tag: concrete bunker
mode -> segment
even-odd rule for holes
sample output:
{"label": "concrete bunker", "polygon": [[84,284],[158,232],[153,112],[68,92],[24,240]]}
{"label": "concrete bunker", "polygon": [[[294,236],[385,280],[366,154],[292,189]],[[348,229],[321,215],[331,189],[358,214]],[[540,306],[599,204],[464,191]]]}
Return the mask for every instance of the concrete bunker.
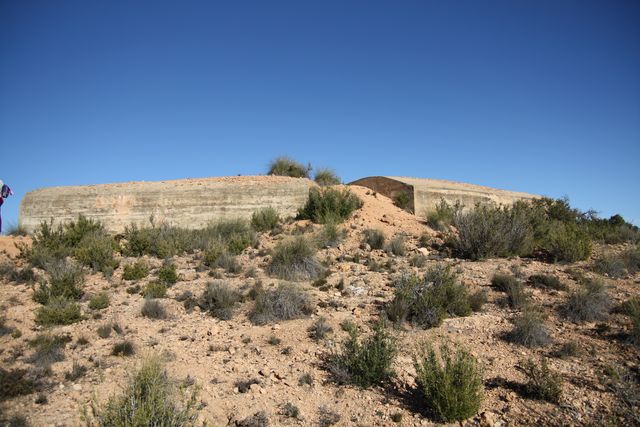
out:
{"label": "concrete bunker", "polygon": [[424,215],[428,212],[434,210],[436,206],[442,199],[451,204],[458,202],[468,208],[473,206],[477,203],[489,203],[507,205],[511,204],[518,200],[537,198],[538,196],[526,193],[502,190],[472,184],[460,183],[451,181],[421,178],[395,177],[388,176],[371,176],[354,181],[348,184],[367,187],[396,201],[403,193],[408,197],[407,210],[418,215]]}

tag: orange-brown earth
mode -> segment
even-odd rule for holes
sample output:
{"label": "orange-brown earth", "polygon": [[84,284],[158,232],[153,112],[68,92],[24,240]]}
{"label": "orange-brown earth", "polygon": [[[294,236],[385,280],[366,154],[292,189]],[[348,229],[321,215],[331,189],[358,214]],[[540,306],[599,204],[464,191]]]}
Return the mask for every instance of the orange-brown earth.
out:
{"label": "orange-brown earth", "polygon": [[[424,267],[410,267],[409,257],[426,251],[417,243],[423,233],[433,239],[437,235],[418,218],[395,207],[391,201],[364,188],[351,187],[366,203],[343,226],[348,235],[338,247],[319,250],[319,260],[330,260],[329,290],[322,291],[308,282],[298,282],[320,303],[311,317],[262,326],[252,325],[247,316],[253,302],[244,302],[230,321],[222,321],[196,309],[189,313],[175,297],[188,290],[198,297],[211,277],[201,269],[198,255],[174,257],[181,278],[163,301],[170,315],[166,320],[152,320],[139,314],[144,297],[125,291],[134,282],[122,280],[122,266],[134,259],[122,257],[121,265],[109,279],[99,274],[88,274],[81,304],[86,319],[76,324],[52,328],[53,332],[73,337],[65,349],[65,360],[52,364],[53,374],[46,379],[47,404],[35,404],[35,393],[0,402],[0,419],[23,414],[32,425],[72,426],[84,424],[83,413],[123,389],[128,377],[147,355],[160,354],[166,357],[168,375],[177,380],[191,379],[199,390],[199,420],[210,425],[224,425],[265,410],[271,425],[318,425],[319,409],[323,405],[341,416],[337,425],[371,426],[386,425],[417,426],[433,424],[411,390],[415,385],[412,357],[417,343],[424,340],[434,343],[461,343],[479,360],[485,385],[484,399],[478,415],[462,424],[477,425],[560,425],[621,424],[617,414],[622,404],[609,385],[614,371],[639,371],[639,350],[623,338],[631,326],[626,316],[614,313],[605,324],[569,322],[556,313],[569,292],[529,288],[534,302],[545,309],[553,344],[533,349],[509,343],[500,337],[512,328],[511,321],[518,312],[502,305],[503,294],[489,287],[492,275],[498,270],[521,274],[546,273],[558,276],[571,290],[577,286],[568,269],[582,270],[590,276],[590,261],[567,265],[548,264],[529,259],[492,259],[476,262],[444,258],[431,249]],[[366,332],[379,315],[382,305],[393,298],[392,279],[405,269],[419,273],[438,263],[451,264],[469,290],[487,289],[488,301],[481,312],[466,317],[446,319],[440,327],[426,330],[405,325],[394,332],[398,339],[399,356],[393,365],[396,375],[391,386],[366,389],[334,384],[322,364],[323,357],[348,336],[340,327],[341,321],[352,320]],[[28,342],[44,330],[33,322],[38,305],[32,299],[34,285],[13,283],[4,278],[0,283],[0,305],[6,326],[20,331],[22,336],[0,335],[0,366],[5,369],[30,368]],[[580,355],[566,358],[549,357],[549,366],[563,379],[563,394],[559,405],[528,399],[517,392],[526,379],[519,367],[526,359],[549,356],[566,342],[576,342]],[[240,257],[244,273],[230,274],[219,271],[231,285],[245,292],[259,279],[267,286],[280,282],[268,276],[264,270],[269,261],[268,249],[307,223],[291,221],[278,236],[262,235],[258,249],[246,249]],[[388,238],[401,234],[406,235],[407,256],[401,257],[362,247],[362,231],[368,228],[382,229]],[[124,328],[124,337],[135,343],[136,353],[130,357],[111,356],[112,345],[123,338],[115,333],[105,339],[98,337],[97,327],[112,320]],[[639,294],[640,275],[624,279],[605,279],[616,304]],[[327,339],[318,343],[309,336],[308,328],[322,315],[334,329]],[[12,244],[21,239],[1,238],[2,260],[24,266]],[[111,306],[98,312],[88,308],[88,297],[104,290],[111,296]],[[75,361],[89,368],[86,375],[74,381],[64,380]],[[281,407],[289,401],[300,409],[299,419],[284,417]],[[260,381],[245,393],[238,392],[235,382],[254,378]],[[153,280],[162,260],[145,257],[154,268],[140,284]],[[389,262],[390,268],[372,272],[364,262],[370,257],[382,265]],[[299,385],[299,378],[308,373],[313,379],[313,385]],[[267,342],[274,336],[281,340],[276,346]],[[246,277],[250,267],[255,267],[255,277]],[[84,346],[76,342],[82,336],[89,341]],[[397,423],[390,418],[395,414],[403,415]],[[341,292],[335,286],[342,280],[345,286]],[[321,228],[311,224],[309,233]]]}

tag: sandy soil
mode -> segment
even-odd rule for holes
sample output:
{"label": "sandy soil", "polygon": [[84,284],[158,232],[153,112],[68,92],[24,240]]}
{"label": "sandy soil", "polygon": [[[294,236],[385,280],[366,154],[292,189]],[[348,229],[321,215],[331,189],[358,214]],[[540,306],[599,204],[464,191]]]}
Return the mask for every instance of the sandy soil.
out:
{"label": "sandy soil", "polygon": [[[247,318],[252,302],[243,303],[230,321],[221,321],[197,309],[189,313],[175,297],[188,290],[198,297],[211,277],[200,269],[198,256],[174,257],[182,279],[170,289],[164,303],[171,315],[163,321],[141,317],[142,296],[125,292],[133,282],[121,280],[122,266],[108,279],[98,274],[89,274],[85,286],[86,295],[81,302],[86,319],[76,324],[53,328],[55,333],[69,335],[73,339],[65,348],[65,360],[53,364],[53,375],[46,379],[47,404],[36,404],[34,394],[0,402],[0,412],[7,417],[20,413],[36,426],[82,426],[82,413],[94,402],[101,403],[125,385],[127,377],[147,354],[164,354],[170,376],[178,380],[192,379],[201,399],[200,421],[223,426],[263,410],[269,415],[270,425],[318,425],[320,408],[324,406],[340,415],[339,426],[420,426],[433,424],[411,390],[415,384],[412,358],[416,344],[423,339],[433,343],[461,343],[477,357],[484,373],[485,395],[479,414],[463,425],[576,425],[620,423],[613,415],[618,400],[602,378],[612,366],[637,371],[640,361],[638,349],[621,338],[630,327],[628,317],[613,313],[605,328],[593,323],[573,324],[558,316],[557,311],[568,293],[530,288],[533,300],[547,310],[553,345],[532,349],[512,344],[500,338],[510,327],[516,312],[502,305],[503,294],[489,287],[494,271],[518,269],[524,276],[542,272],[556,275],[572,289],[577,285],[567,272],[569,267],[586,270],[589,261],[570,266],[552,265],[526,259],[494,259],[478,262],[442,258],[433,250],[424,268],[410,267],[409,257],[425,250],[418,248],[418,238],[424,233],[432,237],[437,235],[418,218],[395,207],[388,199],[365,188],[351,187],[366,203],[344,226],[348,236],[338,247],[320,250],[319,259],[334,259],[328,284],[346,283],[343,292],[332,286],[325,292],[313,287],[310,282],[301,282],[320,304],[312,317],[263,326],[253,326]],[[343,320],[354,320],[365,332],[379,315],[381,305],[392,298],[391,280],[404,270],[422,272],[441,261],[453,265],[471,291],[486,289],[489,299],[482,312],[467,317],[447,319],[439,328],[424,330],[406,325],[396,332],[400,354],[394,366],[397,376],[390,386],[367,389],[335,385],[324,368],[321,359],[347,337],[339,326]],[[3,279],[0,283],[0,305],[7,326],[21,331],[21,337],[0,336],[0,366],[5,369],[30,368],[28,342],[43,330],[34,323],[34,313],[38,306],[32,299],[33,285],[13,283]],[[525,378],[519,367],[529,357],[548,356],[566,342],[576,342],[582,355],[564,359],[549,357],[550,366],[564,380],[564,392],[560,406],[528,399],[517,393]],[[244,292],[258,279],[268,287],[279,283],[263,272],[270,258],[264,251],[306,222],[288,224],[283,235],[261,237],[261,248],[246,250],[240,257],[245,272],[255,266],[257,277],[225,274],[225,279]],[[388,236],[405,235],[409,254],[400,258],[378,250],[361,249],[362,231],[367,228],[380,228]],[[631,278],[606,281],[616,304],[639,294],[640,275]],[[325,341],[317,342],[309,337],[308,328],[322,315],[335,331]],[[111,356],[112,344],[124,338],[134,341],[137,353],[131,357]],[[111,305],[98,313],[88,308],[88,298],[104,289],[110,294]],[[124,336],[98,337],[96,327],[113,320],[124,328]],[[76,381],[64,380],[75,360],[88,368],[87,374]],[[299,420],[282,416],[282,406],[289,401],[301,409]],[[372,272],[364,263],[368,256],[382,264],[391,262],[391,270]],[[13,257],[18,253],[11,248],[14,238],[1,238],[0,249]],[[255,378],[260,382],[241,394],[235,382]],[[138,282],[143,285],[153,279],[162,260],[147,258],[154,269],[149,277]],[[313,385],[299,385],[299,378],[307,373],[313,377]],[[275,346],[268,342],[272,336],[282,340]],[[398,424],[391,419],[393,414],[403,415]],[[89,344],[76,344],[79,337],[87,338]],[[121,265],[134,260],[123,257]],[[21,266],[22,260],[11,260]]]}

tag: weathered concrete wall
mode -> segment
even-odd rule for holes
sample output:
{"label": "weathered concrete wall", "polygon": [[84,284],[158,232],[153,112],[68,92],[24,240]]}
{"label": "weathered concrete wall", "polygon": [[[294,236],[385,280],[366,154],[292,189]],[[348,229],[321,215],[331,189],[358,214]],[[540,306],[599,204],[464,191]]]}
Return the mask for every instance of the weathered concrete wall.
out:
{"label": "weathered concrete wall", "polygon": [[394,198],[399,191],[407,191],[411,197],[413,212],[419,215],[424,215],[428,212],[433,210],[442,198],[450,204],[459,202],[468,208],[473,206],[477,203],[492,203],[506,205],[511,204],[518,200],[536,198],[537,196],[526,193],[501,190],[477,185],[441,180],[401,177],[388,177],[375,176],[360,179],[349,184],[368,187],[386,196]]}
{"label": "weathered concrete wall", "polygon": [[155,182],[138,182],[65,187],[44,188],[27,193],[20,204],[20,226],[31,232],[43,221],[65,222],[77,218],[79,214],[102,221],[110,231],[120,232],[130,223],[148,224],[151,214],[157,221],[188,228],[200,228],[212,221],[228,218],[250,218],[254,211],[269,206],[273,207],[283,216],[292,216],[307,200],[309,188],[316,184],[307,179],[270,176],[236,177],[189,179]]}

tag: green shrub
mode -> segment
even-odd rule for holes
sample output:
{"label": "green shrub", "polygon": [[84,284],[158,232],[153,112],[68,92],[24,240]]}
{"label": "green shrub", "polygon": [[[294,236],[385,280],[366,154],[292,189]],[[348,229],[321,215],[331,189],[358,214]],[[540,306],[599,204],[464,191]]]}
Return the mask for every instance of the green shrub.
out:
{"label": "green shrub", "polygon": [[484,290],[479,290],[469,295],[469,304],[473,312],[480,312],[483,306],[487,301],[487,292],[483,289]]}
{"label": "green shrub", "polygon": [[211,241],[220,240],[225,244],[228,252],[234,255],[240,254],[245,248],[257,245],[257,236],[255,232],[248,221],[241,219],[231,219],[217,222],[209,225],[205,230],[198,232],[199,236],[208,244],[199,244],[198,247],[202,248],[206,248]]}
{"label": "green shrub", "polygon": [[275,208],[271,207],[267,207],[256,211],[252,215],[251,220],[251,224],[253,228],[257,231],[264,232],[273,230],[280,222],[280,216],[278,212]]}
{"label": "green shrub", "polygon": [[128,340],[124,340],[114,344],[111,355],[118,356],[125,356],[125,357],[133,355],[135,352],[135,348],[132,342]]}
{"label": "green shrub", "polygon": [[317,234],[316,239],[318,247],[324,248],[333,247],[337,246],[346,236],[346,232],[344,229],[340,228],[338,224],[334,222],[326,222],[321,229]]}
{"label": "green shrub", "polygon": [[269,424],[269,419],[267,413],[264,411],[259,411],[248,417],[241,420],[235,422],[235,427],[267,427]]}
{"label": "green shrub", "polygon": [[328,188],[310,188],[308,199],[304,207],[299,210],[298,215],[298,219],[307,219],[320,224],[328,222],[333,222],[340,223],[349,218],[354,211],[361,208],[362,202],[356,195],[346,188],[340,189],[330,187]]}
{"label": "green shrub", "polygon": [[406,254],[405,238],[402,236],[396,236],[388,242],[386,250],[387,252],[397,256],[405,256]]}
{"label": "green shrub", "polygon": [[453,223],[459,234],[449,242],[453,248],[461,257],[475,260],[493,257],[504,257],[514,255],[524,255],[531,252],[533,243],[533,231],[526,212],[516,207],[497,207],[477,204],[474,208],[466,212],[461,210],[454,212]]}
{"label": "green shrub", "polygon": [[229,273],[233,274],[237,274],[242,272],[242,267],[236,258],[236,257],[225,252],[220,256],[218,257],[213,266],[214,267],[223,269]]}
{"label": "green shrub", "polygon": [[175,284],[179,279],[175,265],[170,259],[166,259],[161,267],[158,271],[158,278],[163,284],[170,285]]}
{"label": "green shrub", "polygon": [[555,222],[551,228],[548,235],[546,247],[550,255],[554,262],[574,262],[587,259],[591,253],[592,248],[591,239],[584,229],[578,225],[570,223]]}
{"label": "green shrub", "polygon": [[326,186],[337,185],[341,184],[341,179],[337,175],[334,170],[326,168],[322,168],[317,170],[315,174],[314,181],[321,186]]}
{"label": "green shrub", "polygon": [[547,401],[553,403],[559,403],[562,393],[562,383],[559,375],[551,371],[548,366],[546,359],[542,358],[539,367],[533,360],[529,359],[523,366],[523,370],[529,381],[525,386],[525,390],[528,395],[533,398]]}
{"label": "green shrub", "polygon": [[607,253],[600,256],[594,263],[593,270],[601,274],[606,275],[612,278],[622,278],[640,271],[640,249],[636,248],[630,248],[618,254]]}
{"label": "green shrub", "polygon": [[53,363],[61,361],[65,359],[64,351],[63,351],[67,343],[71,341],[70,336],[59,335],[55,335],[48,333],[43,333],[38,335],[32,340],[29,341],[29,346],[34,349],[34,353],[28,358],[28,361],[39,366],[48,367]]}
{"label": "green shrub", "polygon": [[413,267],[421,268],[424,267],[427,261],[427,257],[425,255],[421,254],[414,254],[409,260],[409,265]]}
{"label": "green shrub", "polygon": [[36,388],[36,383],[30,376],[28,371],[24,369],[17,369],[7,370],[0,366],[0,402],[11,399],[18,396],[32,394]]}
{"label": "green shrub", "polygon": [[45,304],[53,297],[62,297],[75,300],[80,299],[84,292],[82,288],[84,281],[84,273],[81,267],[71,261],[63,260],[58,260],[46,265],[46,270],[49,275],[49,285],[45,282],[41,282],[38,289],[34,292],[33,299],[41,304]]}
{"label": "green shrub", "polygon": [[228,254],[226,245],[221,239],[218,239],[210,241],[203,254],[203,263],[208,266],[215,268],[217,260],[224,255]]}
{"label": "green shrub", "polygon": [[457,349],[456,353],[452,355],[448,346],[441,346],[439,359],[431,345],[424,343],[418,348],[418,352],[414,357],[414,364],[417,375],[416,381],[419,387],[424,394],[426,404],[432,415],[438,420],[444,422],[460,421],[471,417],[478,412],[483,396],[483,387],[482,378],[475,358],[465,350],[461,348]]}
{"label": "green shrub", "polygon": [[270,291],[259,289],[256,290],[255,301],[254,307],[249,316],[251,321],[255,324],[260,325],[282,320],[287,320],[309,316],[313,312],[315,305],[307,292],[295,285],[289,284],[280,284],[277,289]]}
{"label": "green shrub", "polygon": [[629,300],[623,304],[623,313],[627,315],[631,319],[632,325],[632,329],[630,335],[631,341],[637,345],[640,345],[640,299],[636,297],[636,298]]}
{"label": "green shrub", "polygon": [[122,278],[125,280],[139,280],[144,278],[148,276],[149,272],[149,267],[147,262],[143,259],[139,259],[133,263],[125,265],[123,271]]}
{"label": "green shrub", "polygon": [[329,356],[328,366],[336,381],[340,383],[349,382],[356,384],[363,388],[379,384],[393,376],[392,365],[397,353],[395,338],[386,331],[382,322],[378,322],[375,326],[371,336],[361,341],[357,329],[351,329],[349,339],[342,344],[341,351]]}
{"label": "green shrub", "polygon": [[401,209],[406,210],[409,206],[411,201],[411,197],[410,196],[407,192],[403,191],[401,191],[396,194],[393,198],[394,202],[395,205]]}
{"label": "green shrub", "polygon": [[326,336],[333,331],[332,327],[328,323],[326,318],[321,316],[313,324],[309,329],[310,336],[315,340],[318,341],[325,339]]}
{"label": "green shrub", "polygon": [[104,231],[97,231],[85,235],[78,243],[73,252],[76,259],[82,264],[89,267],[95,271],[100,271],[106,276],[110,276],[114,270],[118,267],[119,263],[114,257],[114,251],[118,249],[118,245],[112,237],[107,235]]}
{"label": "green shrub", "polygon": [[453,223],[454,219],[454,215],[462,209],[462,205],[458,202],[452,205],[448,203],[443,199],[440,199],[439,203],[436,205],[434,210],[427,212],[426,217],[426,221],[429,226],[435,230],[440,231],[446,231]]}
{"label": "green shrub", "polygon": [[528,283],[533,286],[547,288],[557,290],[566,290],[566,286],[555,276],[546,274],[533,274],[528,279]]}
{"label": "green shrub", "polygon": [[36,323],[43,326],[68,325],[82,320],[80,306],[74,302],[68,300],[63,297],[51,297],[47,304],[39,308],[36,312]]}
{"label": "green shrub", "polygon": [[35,281],[35,275],[32,268],[27,266],[21,269],[17,268],[16,264],[11,261],[7,260],[0,263],[0,277],[12,282],[21,283],[27,283]]}
{"label": "green shrub", "polygon": [[328,406],[323,405],[318,410],[319,414],[319,418],[318,423],[319,427],[329,427],[337,423],[341,420],[341,415],[327,407]]}
{"label": "green shrub", "polygon": [[109,296],[104,292],[99,293],[99,294],[92,296],[89,302],[89,308],[95,310],[99,310],[107,308],[109,306],[110,302]]}
{"label": "green shrub", "polygon": [[284,156],[280,156],[271,162],[267,174],[270,175],[287,176],[297,178],[309,178],[311,169],[311,165],[305,166],[290,158]]}
{"label": "green shrub", "polygon": [[563,314],[570,320],[576,322],[605,320],[608,316],[611,305],[611,299],[605,288],[605,284],[600,280],[587,279],[579,284],[579,289],[571,293],[563,307]]}
{"label": "green shrub", "polygon": [[208,283],[204,291],[199,300],[198,305],[204,310],[208,312],[213,316],[223,320],[228,320],[232,318],[234,306],[243,299],[242,298],[241,294],[231,288],[227,282],[221,281],[214,281],[209,283]]}
{"label": "green shrub", "polygon": [[456,275],[448,266],[438,265],[427,270],[422,279],[415,275],[403,275],[393,283],[395,290],[394,299],[386,305],[385,310],[389,319],[397,323],[408,320],[425,328],[438,327],[446,316],[468,316],[472,311],[466,286],[458,282]]}
{"label": "green shrub", "polygon": [[198,403],[196,392],[187,393],[183,390],[176,390],[175,382],[169,379],[162,363],[158,357],[151,357],[143,362],[140,368],[130,379],[128,384],[120,396],[112,396],[104,406],[100,407],[94,406],[95,422],[100,426],[192,426],[196,424],[197,415],[196,408]]}
{"label": "green shrub", "polygon": [[146,254],[161,258],[167,258],[194,250],[195,235],[197,231],[176,227],[166,224],[162,224],[156,225],[153,216],[150,219],[150,226],[140,227],[134,223],[125,227],[124,236],[125,240],[122,250],[123,254],[127,256],[138,257]]}
{"label": "green shrub", "polygon": [[525,291],[522,282],[512,275],[500,273],[495,273],[490,283],[497,289],[507,294],[507,302],[510,307],[518,309],[527,304],[529,296]]}
{"label": "green shrub", "polygon": [[163,283],[155,282],[151,282],[146,285],[142,291],[142,295],[146,298],[165,298],[167,290],[167,286]]}
{"label": "green shrub", "polygon": [[550,343],[551,339],[548,330],[544,324],[544,315],[540,310],[531,306],[526,306],[520,315],[514,321],[514,329],[506,336],[510,341],[531,348],[533,347],[544,346]]}
{"label": "green shrub", "polygon": [[313,280],[319,277],[323,273],[323,268],[315,256],[316,250],[313,244],[303,236],[297,236],[297,237],[281,242],[274,248],[271,261],[267,269],[268,274],[287,280]]}
{"label": "green shrub", "polygon": [[166,310],[160,301],[156,299],[149,298],[145,298],[143,305],[141,309],[141,314],[146,317],[153,319],[163,319],[167,318]]}
{"label": "green shrub", "polygon": [[372,229],[365,229],[363,233],[364,237],[364,242],[369,245],[371,249],[383,249],[385,242],[385,237],[384,233],[380,230]]}

